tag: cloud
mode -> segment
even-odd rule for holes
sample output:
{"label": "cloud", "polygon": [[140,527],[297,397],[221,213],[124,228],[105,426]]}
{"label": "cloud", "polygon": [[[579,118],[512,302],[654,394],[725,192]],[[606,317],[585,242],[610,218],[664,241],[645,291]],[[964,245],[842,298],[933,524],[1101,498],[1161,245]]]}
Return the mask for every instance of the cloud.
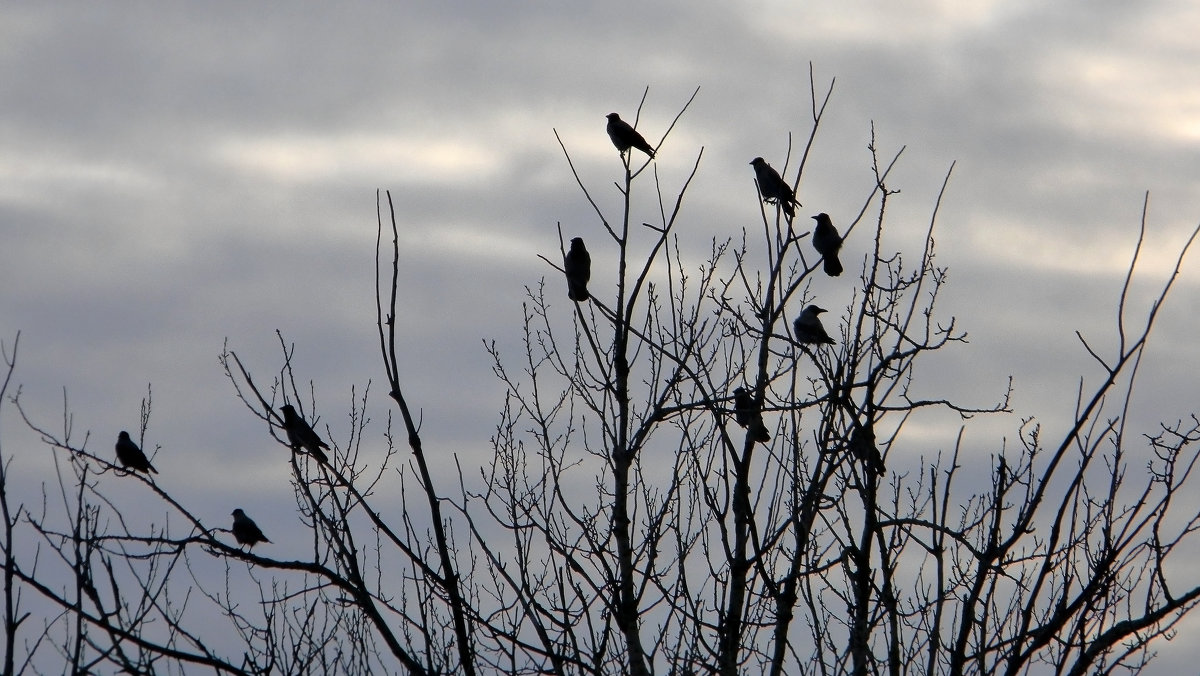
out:
{"label": "cloud", "polygon": [[498,154],[485,144],[465,142],[464,138],[442,141],[419,138],[402,138],[393,133],[381,133],[376,135],[353,134],[348,136],[330,137],[308,134],[271,138],[258,137],[233,139],[218,144],[213,153],[214,161],[249,176],[286,183],[318,183],[331,180],[369,182],[385,175],[405,184],[420,183],[461,185],[467,176],[471,182],[493,181],[501,166]]}

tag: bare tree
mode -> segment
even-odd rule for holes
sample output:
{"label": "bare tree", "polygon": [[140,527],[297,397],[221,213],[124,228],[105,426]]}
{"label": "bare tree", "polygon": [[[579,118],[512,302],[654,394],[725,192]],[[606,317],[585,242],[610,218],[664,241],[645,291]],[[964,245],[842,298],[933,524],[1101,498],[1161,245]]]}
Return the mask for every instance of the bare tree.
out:
{"label": "bare tree", "polygon": [[[1106,355],[1079,337],[1102,371],[1100,383],[1079,389],[1074,423],[1061,439],[1044,440],[1037,421],[1023,420],[1015,449],[999,444],[988,459],[988,480],[962,476],[962,443],[914,458],[907,430],[924,415],[972,416],[1008,413],[1010,384],[1000,383],[981,401],[962,402],[924,393],[941,352],[966,342],[966,333],[937,307],[947,275],[934,256],[940,193],[916,255],[890,249],[891,171],[905,150],[883,154],[872,131],[861,209],[838,219],[839,236],[868,251],[859,264],[846,260],[845,305],[814,297],[812,280],[825,276],[806,220],[790,213],[791,200],[762,201],[737,235],[701,244],[679,234],[705,150],[687,156],[683,180],[669,188],[657,164],[682,157],[667,140],[695,98],[694,93],[656,141],[654,157],[614,152],[616,181],[600,190],[581,179],[566,141],[558,142],[594,220],[558,229],[558,253],[541,255],[548,278],[526,287],[517,357],[495,340],[486,344],[506,394],[491,442],[495,456],[482,467],[462,467],[448,448],[426,454],[412,396],[398,366],[406,350],[397,322],[402,260],[397,211],[390,194],[377,199],[376,296],[378,346],[391,404],[381,425],[371,423],[368,386],[351,391],[349,426],[324,425],[315,383],[304,381],[294,347],[279,333],[279,364],[254,367],[226,346],[219,357],[233,390],[288,458],[296,510],[311,537],[304,556],[290,561],[238,544],[226,524],[212,524],[148,475],[128,472],[74,430],[66,399],[59,432],[37,422],[7,390],[17,361],[14,341],[0,402],[12,403],[55,456],[58,493],[36,510],[10,503],[7,449],[0,449],[0,505],[5,572],[5,674],[58,658],[76,673],[117,669],[139,673],[199,664],[221,673],[378,672],[556,674],[1028,673],[1045,668],[1069,674],[1141,669],[1153,656],[1151,647],[1196,606],[1200,583],[1176,562],[1200,520],[1180,502],[1200,442],[1200,418],[1167,424],[1147,435],[1128,431],[1132,388],[1153,326],[1197,234],[1193,230],[1147,317],[1138,320],[1126,301],[1142,252],[1139,238],[1116,312],[1117,349]],[[790,140],[779,172],[796,197],[834,85],[820,93],[813,82],[810,133],[794,159]],[[616,266],[582,275],[576,254],[568,298],[565,242],[577,236]],[[136,441],[153,458],[151,392],[147,391]],[[833,344],[811,337],[817,300],[829,307],[822,324]],[[457,485],[437,486],[438,464],[454,460]],[[161,514],[130,513],[134,498],[160,505]]]}

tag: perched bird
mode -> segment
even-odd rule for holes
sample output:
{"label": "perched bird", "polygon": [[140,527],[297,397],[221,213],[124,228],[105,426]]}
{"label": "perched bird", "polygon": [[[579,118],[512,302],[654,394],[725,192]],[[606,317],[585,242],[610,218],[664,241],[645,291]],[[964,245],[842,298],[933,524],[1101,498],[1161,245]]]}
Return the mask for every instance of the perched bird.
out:
{"label": "perched bird", "polygon": [[117,457],[123,467],[136,471],[141,471],[145,473],[158,473],[137,444],[133,442],[126,431],[121,431],[115,446]]}
{"label": "perched bird", "polygon": [[607,115],[607,132],[615,147],[623,154],[632,147],[642,151],[651,158],[655,158],[655,152],[642,135],[626,122],[620,119],[619,115],[615,112]]}
{"label": "perched bird", "polygon": [[753,397],[742,387],[738,387],[734,391],[735,418],[738,425],[743,428],[747,428],[755,441],[764,443],[770,440],[770,435],[763,421],[761,412],[755,404]]}
{"label": "perched bird", "polygon": [[280,408],[284,415],[284,427],[289,441],[294,451],[298,451],[301,446],[320,463],[328,463],[328,458],[321,448],[329,449],[329,447],[296,412],[292,405],[285,405]]}
{"label": "perched bird", "polygon": [[829,216],[825,212],[812,217],[817,221],[812,237],[812,243],[817,252],[822,255],[824,262],[824,272],[829,276],[838,276],[843,272],[843,268],[837,256],[843,241],[837,230],[833,225]]}
{"label": "perched bird", "polygon": [[263,533],[254,521],[246,515],[242,509],[239,508],[232,511],[233,519],[232,532],[237,542],[241,545],[248,545],[252,548],[256,544],[260,542],[271,542]]}
{"label": "perched bird", "polygon": [[777,171],[761,157],[756,157],[750,163],[754,168],[761,196],[764,201],[777,203],[791,219],[795,217],[796,200],[793,189],[785,182]]}
{"label": "perched bird", "polygon": [[849,449],[854,457],[858,460],[866,463],[871,472],[877,475],[882,475],[886,473],[886,468],[876,445],[876,441],[872,423],[868,421],[865,425],[855,421],[848,444]]}
{"label": "perched bird", "polygon": [[584,245],[582,238],[576,237],[571,240],[571,246],[564,259],[564,267],[568,285],[568,296],[572,301],[583,302],[589,300],[589,294],[586,287],[590,277],[591,258]]}
{"label": "perched bird", "polygon": [[800,343],[831,344],[836,342],[828,335],[817,315],[827,311],[811,303],[804,310],[794,321],[795,338]]}

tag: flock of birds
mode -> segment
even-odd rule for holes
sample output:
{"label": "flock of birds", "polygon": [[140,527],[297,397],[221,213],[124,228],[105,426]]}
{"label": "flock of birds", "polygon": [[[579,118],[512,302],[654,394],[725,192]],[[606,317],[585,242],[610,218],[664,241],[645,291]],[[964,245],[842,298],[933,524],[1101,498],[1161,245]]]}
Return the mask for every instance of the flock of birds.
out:
{"label": "flock of birds", "polygon": [[[781,208],[790,222],[795,216],[795,207],[800,206],[792,189],[774,168],[760,156],[751,160],[762,199]],[[279,407],[283,415],[283,427],[294,453],[303,450],[320,463],[328,463],[328,456],[322,451],[330,448],[290,404]],[[591,259],[582,238],[574,237],[563,260],[569,300],[585,303],[590,297],[587,286],[590,279]],[[823,258],[823,271],[830,276],[838,276],[844,271],[838,256],[843,241],[826,212],[812,217],[817,222],[812,234],[812,246]],[[734,413],[737,424],[748,431],[754,441],[766,443],[771,437],[763,421],[760,406],[744,387],[734,389]],[[607,133],[622,156],[633,147],[654,160],[656,152],[641,134],[614,112],[607,115]],[[795,340],[802,344],[823,345],[836,343],[825,330],[819,318],[824,309],[810,303],[793,322]],[[126,431],[120,431],[115,447],[118,460],[124,468],[149,474],[158,472]],[[849,445],[854,454],[869,463],[873,471],[883,474],[883,465],[875,444],[871,427],[855,424]],[[232,512],[233,522],[231,530],[238,544],[252,546],[261,542],[271,542],[253,520],[240,507]]]}
{"label": "flock of birds", "polygon": [[[778,205],[788,217],[789,223],[795,216],[795,207],[800,206],[791,187],[770,164],[761,157],[756,157],[749,163],[754,169],[760,193],[765,202]],[[570,241],[570,248],[564,258],[564,269],[568,285],[568,297],[574,302],[585,302],[590,296],[587,287],[590,276],[591,259],[582,238],[576,237]],[[816,222],[811,239],[814,249],[823,257],[823,270],[827,275],[836,277],[843,273],[843,268],[838,256],[843,240],[827,213],[820,213],[812,217]],[[607,132],[613,144],[623,156],[631,147],[640,150],[651,159],[655,158],[656,151],[639,132],[614,112],[607,115]],[[819,318],[825,310],[810,303],[793,322],[795,341],[804,344],[834,344],[834,340],[828,335]]]}
{"label": "flock of birds", "polygon": [[[320,463],[328,463],[328,457],[322,449],[329,450],[329,446],[295,410],[291,405],[284,405],[279,408],[283,415],[283,427],[293,452],[299,452],[301,448]],[[120,431],[115,447],[117,458],[123,467],[131,471],[140,471],[147,474],[158,472],[141,449],[131,438],[127,431]],[[232,511],[233,522],[231,532],[239,545],[249,545],[252,549],[255,544],[262,542],[271,542],[257,525],[240,507]]]}
{"label": "flock of birds", "polygon": [[[771,165],[761,157],[755,157],[750,163],[754,170],[760,194],[764,202],[775,204],[783,211],[790,223],[795,216],[795,207],[800,206],[792,188]],[[590,298],[587,287],[590,277],[591,259],[582,238],[576,237],[570,241],[570,248],[564,257],[564,270],[567,281],[569,300],[583,302]],[[827,213],[820,213],[812,217],[816,222],[811,241],[814,248],[823,258],[823,270],[827,275],[837,277],[844,271],[838,256],[843,240]],[[734,389],[734,410],[736,423],[748,430],[754,441],[769,442],[770,435],[763,421],[760,408],[751,394],[742,387]],[[819,315],[827,310],[810,303],[793,322],[794,338],[797,343],[821,346],[835,343],[821,323]],[[622,155],[634,147],[654,159],[657,152],[638,131],[614,112],[607,115],[607,132],[613,144]],[[875,469],[883,464],[877,452],[871,453],[865,448],[865,441],[857,443],[852,433],[851,449],[861,453]],[[857,436],[864,441],[866,431]],[[873,439],[869,445],[874,449]]]}

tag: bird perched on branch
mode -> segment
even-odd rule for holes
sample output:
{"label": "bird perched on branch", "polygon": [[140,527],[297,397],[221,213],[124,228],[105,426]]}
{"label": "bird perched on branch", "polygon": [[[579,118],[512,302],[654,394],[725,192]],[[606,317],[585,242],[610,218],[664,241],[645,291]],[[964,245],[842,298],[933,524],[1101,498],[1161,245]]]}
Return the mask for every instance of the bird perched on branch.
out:
{"label": "bird perched on branch", "polygon": [[818,344],[834,344],[834,340],[829,336],[817,315],[827,311],[811,303],[804,310],[794,321],[795,338],[799,343]]}
{"label": "bird perched on branch", "polygon": [[248,545],[252,548],[256,544],[260,542],[271,542],[263,533],[254,521],[246,515],[242,509],[239,508],[232,511],[233,519],[232,532],[237,542],[241,545]]}
{"label": "bird perched on branch", "polygon": [[738,387],[734,391],[735,420],[740,427],[748,429],[753,440],[764,443],[770,440],[770,435],[763,421],[761,412],[756,405],[753,397],[743,387]]}
{"label": "bird perched on branch", "polygon": [[655,151],[649,144],[642,135],[626,122],[622,120],[616,112],[607,115],[607,132],[614,145],[622,155],[632,147],[642,151],[652,159],[655,157]]}
{"label": "bird perched on branch", "polygon": [[829,276],[838,276],[844,271],[838,256],[843,241],[837,230],[833,225],[829,216],[825,212],[812,217],[817,221],[812,237],[812,243],[817,252],[822,255],[824,263],[824,272]]}
{"label": "bird perched on branch", "polygon": [[284,428],[293,451],[298,451],[301,446],[320,463],[328,463],[328,456],[320,449],[329,449],[329,447],[296,412],[292,405],[285,405],[279,408],[284,415]]}
{"label": "bird perched on branch", "polygon": [[864,425],[855,421],[848,444],[849,449],[854,457],[858,460],[866,463],[871,472],[877,475],[882,475],[886,473],[886,468],[877,447],[873,424],[869,421]]}
{"label": "bird perched on branch", "polygon": [[141,449],[131,439],[127,431],[121,431],[115,446],[117,457],[123,467],[136,471],[141,471],[145,473],[158,473]]}
{"label": "bird perched on branch", "polygon": [[590,296],[586,287],[590,277],[591,258],[584,245],[582,238],[576,237],[571,240],[571,246],[564,259],[564,268],[568,285],[568,296],[572,301],[583,302],[588,300]]}
{"label": "bird perched on branch", "polygon": [[764,201],[778,204],[789,218],[795,218],[795,206],[799,206],[792,189],[782,178],[776,170],[761,157],[756,157],[750,163],[754,168],[761,196]]}

